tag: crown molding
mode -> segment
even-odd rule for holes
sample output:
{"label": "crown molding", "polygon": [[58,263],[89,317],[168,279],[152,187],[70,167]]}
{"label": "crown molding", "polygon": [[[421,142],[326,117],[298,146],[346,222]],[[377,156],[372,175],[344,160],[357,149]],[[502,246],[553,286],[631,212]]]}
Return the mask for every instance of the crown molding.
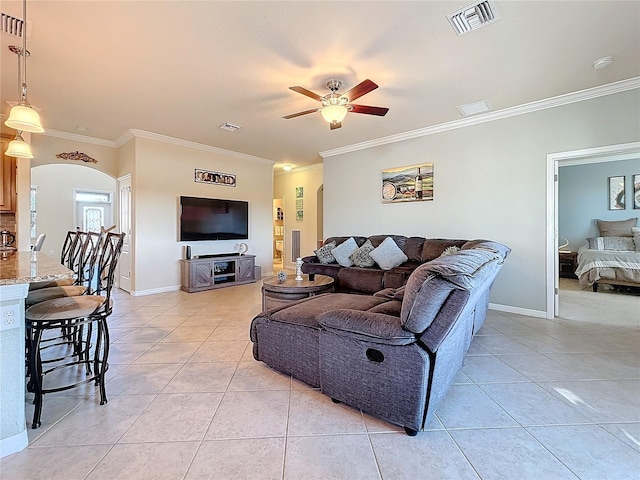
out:
{"label": "crown molding", "polygon": [[640,76],[601,86],[561,95],[542,100],[503,109],[441,124],[414,130],[325,151],[319,152],[320,156],[324,158],[361,150],[383,145],[435,134],[520,115],[531,113],[538,111],[597,98],[640,88]]}
{"label": "crown molding", "polygon": [[54,130],[52,129],[46,129],[41,135],[75,141],[91,144],[103,146],[113,148],[117,148],[119,145],[115,142],[94,137]]}
{"label": "crown molding", "polygon": [[323,169],[324,165],[320,163],[294,168],[289,171],[280,170],[273,173],[276,176],[280,176],[289,175],[295,173],[299,173],[307,171]]}
{"label": "crown molding", "polygon": [[180,146],[202,151],[233,157],[240,159],[263,164],[274,165],[276,162],[272,160],[247,154],[242,153],[211,146],[172,137],[142,130],[135,129],[131,129],[120,137],[119,136],[118,142],[122,139],[127,137],[127,133],[131,135],[127,140],[134,137],[141,138],[168,143],[173,145]]}

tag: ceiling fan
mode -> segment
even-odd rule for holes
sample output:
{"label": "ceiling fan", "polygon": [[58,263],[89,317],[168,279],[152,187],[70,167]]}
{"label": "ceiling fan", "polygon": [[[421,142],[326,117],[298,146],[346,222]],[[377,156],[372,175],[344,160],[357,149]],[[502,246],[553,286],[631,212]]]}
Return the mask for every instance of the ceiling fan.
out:
{"label": "ceiling fan", "polygon": [[332,79],[327,82],[326,86],[332,92],[323,97],[300,86],[296,86],[288,87],[292,90],[307,96],[321,102],[322,106],[317,108],[304,111],[288,115],[282,118],[289,119],[311,113],[320,112],[325,120],[330,123],[330,129],[333,130],[341,127],[344,118],[348,112],[365,114],[383,116],[388,112],[388,108],[352,104],[351,102],[379,87],[369,79],[363,81],[346,92],[341,94],[337,92],[342,86],[342,81]]}

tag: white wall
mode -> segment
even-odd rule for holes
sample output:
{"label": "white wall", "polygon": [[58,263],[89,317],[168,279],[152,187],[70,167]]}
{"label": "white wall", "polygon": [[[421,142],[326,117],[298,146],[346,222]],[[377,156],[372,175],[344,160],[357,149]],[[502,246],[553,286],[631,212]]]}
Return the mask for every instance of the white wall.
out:
{"label": "white wall", "polygon": [[60,257],[61,248],[67,232],[74,229],[78,226],[82,228],[81,224],[74,223],[74,189],[108,191],[112,193],[112,211],[115,219],[116,209],[115,198],[116,184],[115,179],[100,171],[78,164],[74,165],[64,164],[51,164],[32,167],[31,172],[31,185],[37,186],[36,202],[37,222],[37,234],[46,233],[47,235],[42,251],[56,258]]}
{"label": "white wall", "polygon": [[[291,230],[301,229],[301,256],[312,255],[317,246],[318,234],[317,222],[318,208],[318,189],[323,185],[323,166],[320,164],[293,171],[276,175],[274,182],[274,198],[284,198],[285,204],[285,246],[284,259],[285,265],[291,267],[296,264],[291,259]],[[296,187],[303,187],[303,221],[296,220]]]}
{"label": "white wall", "polygon": [[[546,309],[545,285],[546,191],[546,154],[640,140],[640,90],[626,92],[482,124],[325,158],[324,163],[324,236],[345,235],[397,234],[444,238],[485,238],[504,243],[512,248],[512,252],[493,287],[491,301],[496,304],[543,313]],[[382,169],[425,162],[434,162],[434,201],[383,205],[380,196]]]}
{"label": "white wall", "polygon": [[[272,271],[272,201],[273,183],[272,162],[246,159],[145,138],[135,138],[135,169],[132,176],[135,217],[133,240],[135,251],[134,288],[135,294],[153,293],[178,288],[180,284],[180,260],[183,256],[184,245],[191,245],[193,255],[236,252],[238,241],[216,241],[178,242],[179,199],[181,195],[249,201],[249,226],[248,253],[257,255],[256,264],[268,271]],[[237,187],[194,183],[194,172],[196,168],[235,174]]]}

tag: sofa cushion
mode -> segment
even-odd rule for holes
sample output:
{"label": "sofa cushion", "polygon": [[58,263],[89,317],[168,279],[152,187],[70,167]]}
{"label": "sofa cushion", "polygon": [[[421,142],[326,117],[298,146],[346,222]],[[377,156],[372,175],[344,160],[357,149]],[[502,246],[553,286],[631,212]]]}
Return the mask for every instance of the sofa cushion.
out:
{"label": "sofa cushion", "polygon": [[370,253],[374,248],[370,240],[368,240],[353,253],[349,257],[355,266],[364,268],[368,267],[372,267],[376,264],[372,257],[371,259]]}
{"label": "sofa cushion", "polygon": [[407,256],[410,261],[417,262],[421,262],[423,246],[424,246],[425,238],[423,237],[409,237],[406,241],[403,251]]}
{"label": "sofa cushion", "polygon": [[408,258],[391,237],[387,237],[380,245],[370,252],[370,255],[383,270],[388,270],[398,266],[407,261]]}
{"label": "sofa cushion", "polygon": [[351,267],[339,269],[338,278],[338,282],[340,290],[368,294],[372,294],[384,288],[383,281],[385,271],[375,268],[369,268]]}
{"label": "sofa cushion", "polygon": [[351,309],[329,311],[319,316],[318,323],[326,330],[338,334],[369,342],[378,342],[393,345],[407,345],[415,342],[415,335],[408,331],[403,329],[398,318],[394,316],[371,312]]}
{"label": "sofa cushion", "polygon": [[630,218],[626,220],[616,221],[595,220],[599,231],[599,236],[603,237],[620,236],[629,237],[633,236],[631,228],[637,226],[638,217],[634,218]]}
{"label": "sofa cushion", "polygon": [[358,248],[356,242],[352,236],[350,238],[337,246],[331,252],[334,257],[339,264],[344,267],[349,267],[353,265],[353,261],[349,258]]}
{"label": "sofa cushion", "polygon": [[438,239],[426,239],[423,245],[423,247],[420,260],[423,262],[429,261],[439,257],[447,247],[454,246],[461,247],[468,241],[464,240]]}
{"label": "sofa cushion", "polygon": [[335,263],[335,259],[331,252],[336,246],[335,240],[331,242],[324,245],[320,248],[314,251],[315,254],[320,262],[320,263],[325,264]]}

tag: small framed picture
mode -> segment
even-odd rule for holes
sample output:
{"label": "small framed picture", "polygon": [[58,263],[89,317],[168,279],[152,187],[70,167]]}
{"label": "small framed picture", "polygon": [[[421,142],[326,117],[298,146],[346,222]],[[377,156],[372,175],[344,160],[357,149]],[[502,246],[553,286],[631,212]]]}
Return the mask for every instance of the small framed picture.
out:
{"label": "small framed picture", "polygon": [[236,187],[236,175],[232,174],[205,170],[199,169],[195,169],[194,176],[194,181],[197,183],[204,183],[227,186]]}
{"label": "small framed picture", "polygon": [[295,188],[296,196],[296,198],[303,198],[304,187],[300,186]]}
{"label": "small framed picture", "polygon": [[633,175],[633,201],[634,209],[640,209],[640,174],[637,174]]}
{"label": "small framed picture", "polygon": [[625,176],[613,176],[608,178],[609,182],[609,210],[625,210]]}

